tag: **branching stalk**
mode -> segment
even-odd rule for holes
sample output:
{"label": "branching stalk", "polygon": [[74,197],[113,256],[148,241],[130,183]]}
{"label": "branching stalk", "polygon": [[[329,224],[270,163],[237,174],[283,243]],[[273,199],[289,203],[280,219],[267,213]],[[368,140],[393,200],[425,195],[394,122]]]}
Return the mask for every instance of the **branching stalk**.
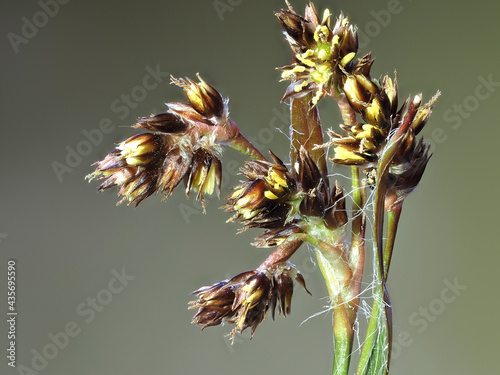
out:
{"label": "branching stalk", "polygon": [[232,148],[244,154],[249,156],[254,159],[259,160],[266,161],[267,159],[248,139],[243,136],[240,132],[239,135],[230,141],[229,144]]}

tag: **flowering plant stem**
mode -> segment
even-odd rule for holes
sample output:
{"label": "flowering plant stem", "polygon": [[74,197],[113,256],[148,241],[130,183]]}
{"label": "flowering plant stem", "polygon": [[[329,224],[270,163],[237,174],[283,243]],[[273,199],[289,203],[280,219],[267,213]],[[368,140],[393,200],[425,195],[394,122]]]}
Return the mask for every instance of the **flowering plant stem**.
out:
{"label": "flowering plant stem", "polygon": [[343,300],[342,294],[337,292],[339,282],[336,273],[335,266],[321,251],[316,250],[319,267],[325,279],[333,308],[333,324],[334,344],[333,367],[333,374],[338,375],[347,374],[349,369],[350,355],[353,343],[354,334],[353,325],[355,317],[355,311],[350,304]]}
{"label": "flowering plant stem", "polygon": [[[379,319],[383,303],[383,297],[381,292],[381,288],[377,288],[375,299],[372,308],[371,315],[368,326],[365,340],[359,361],[356,374],[360,375],[367,373],[377,373],[375,370],[375,363],[383,364],[380,357],[383,352],[379,346],[380,345],[372,346],[377,336],[377,328],[379,323]],[[396,206],[395,208],[388,211],[387,230],[387,234],[383,256],[384,273],[386,280],[389,268],[396,235],[402,207],[402,203]]]}
{"label": "flowering plant stem", "polygon": [[[341,238],[333,232],[326,236],[334,243],[329,243],[318,240],[309,240],[310,243],[316,247],[316,254],[319,266],[325,280],[332,306],[333,314],[334,351],[333,362],[333,374],[341,375],[348,374],[350,360],[354,336],[354,327],[359,299],[360,284],[363,272],[364,262],[364,242],[365,222],[363,210],[364,202],[363,188],[360,182],[358,167],[352,167],[354,208],[352,230],[352,242],[350,254],[341,246],[336,243]],[[291,112],[291,155],[292,169],[297,157],[299,148],[304,147],[315,161],[320,169],[324,177],[327,173],[323,149],[313,149],[315,145],[322,143],[322,131],[317,107],[310,107],[311,93],[300,98],[292,99]],[[340,96],[338,102],[343,116],[350,122],[354,121],[355,115],[343,96]]]}
{"label": "flowering plant stem", "polygon": [[239,133],[238,136],[231,140],[229,144],[233,149],[251,157],[252,158],[258,160],[266,161],[267,159],[247,138],[242,135],[244,134]]}
{"label": "flowering plant stem", "polygon": [[407,132],[415,113],[415,107],[411,107],[407,116],[397,131],[391,138],[381,157],[377,168],[379,172],[377,176],[375,198],[374,231],[376,249],[375,253],[378,266],[378,273],[376,273],[376,289],[374,295],[374,302],[365,340],[358,365],[357,375],[368,374],[378,374],[382,369],[387,375],[392,343],[392,319],[390,303],[386,287],[386,282],[401,210],[402,202],[396,204],[396,211],[388,215],[387,232],[387,239],[384,249],[382,243],[382,234],[384,223],[385,202],[387,190],[387,181],[390,164],[403,139],[403,135]]}
{"label": "flowering plant stem", "polygon": [[[357,375],[388,374],[392,339],[392,311],[386,284],[404,198],[418,185],[430,156],[428,143],[416,138],[428,119],[439,92],[426,104],[422,105],[422,95],[407,99],[398,110],[398,82],[386,75],[377,80],[370,73],[374,60],[369,53],[355,59],[358,49],[357,30],[342,13],[331,23],[331,13],[327,10],[320,16],[311,1],[301,17],[286,0],[288,8],[275,13],[293,52],[293,63],[280,67],[282,80],[291,80],[281,101],[290,101],[290,169],[271,149],[269,160],[243,135],[235,122],[229,117],[228,100],[198,75],[199,82],[186,78],[172,78],[172,83],[183,89],[188,103],[170,102],[167,112],[139,118],[133,127],[147,132],[134,135],[121,143],[101,161],[96,163],[96,170],[87,176],[88,180],[103,179],[98,191],[119,187],[120,202],[137,205],[157,191],[167,199],[182,181],[188,198],[193,190],[204,208],[204,194],[220,196],[222,184],[222,146],[229,146],[255,160],[246,161],[240,170],[246,179],[234,188],[223,208],[234,215],[228,220],[243,224],[243,230],[258,228],[265,230],[252,245],[265,248],[276,248],[257,268],[195,291],[196,300],[189,302],[190,308],[198,309],[192,321],[203,328],[224,324],[234,324],[231,337],[250,328],[252,337],[269,310],[274,320],[276,311],[285,317],[290,313],[295,281],[306,289],[304,277],[289,260],[304,242],[313,247],[328,290],[334,337],[333,375],[348,375],[351,357],[365,261],[366,223],[372,224],[374,269],[373,304],[356,371]],[[336,101],[342,117],[341,134],[329,128],[330,142],[325,143],[317,103],[324,98]],[[352,206],[346,210],[346,194],[338,181],[330,181],[326,156],[336,165],[350,165]],[[334,146],[332,158],[326,154],[329,146]],[[375,191],[367,198],[368,185]],[[372,207],[373,217],[365,210]]]}

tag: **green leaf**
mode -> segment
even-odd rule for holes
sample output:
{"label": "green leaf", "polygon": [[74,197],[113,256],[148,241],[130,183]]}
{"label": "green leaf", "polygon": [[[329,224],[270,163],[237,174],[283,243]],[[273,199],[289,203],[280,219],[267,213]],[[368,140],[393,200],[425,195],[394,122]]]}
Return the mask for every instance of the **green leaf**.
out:
{"label": "green leaf", "polygon": [[387,324],[387,318],[385,313],[386,309],[382,308],[380,310],[381,313],[378,320],[378,325],[376,338],[369,361],[368,368],[366,372],[367,375],[379,375],[388,373],[389,357],[390,344],[388,340],[389,336],[389,332]]}

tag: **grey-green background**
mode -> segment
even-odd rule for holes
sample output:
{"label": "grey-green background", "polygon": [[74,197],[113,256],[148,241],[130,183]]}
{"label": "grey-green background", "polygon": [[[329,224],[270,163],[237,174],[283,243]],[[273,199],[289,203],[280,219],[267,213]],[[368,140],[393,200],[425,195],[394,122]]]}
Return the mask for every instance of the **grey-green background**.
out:
{"label": "grey-green background", "polygon": [[[253,374],[257,373],[328,374],[331,366],[331,314],[327,312],[300,324],[325,308],[327,291],[304,246],[292,259],[303,272],[314,298],[297,288],[290,317],[264,321],[251,342],[245,334],[231,347],[224,336],[231,327],[212,327],[201,333],[190,321],[194,312],[186,309],[192,290],[257,266],[269,252],[248,245],[259,230],[235,235],[239,225],[223,223],[230,216],[218,209],[223,203],[209,198],[206,215],[179,190],[166,202],[153,195],[137,208],[116,205],[115,191],[96,195],[96,184],[85,183],[84,176],[92,171],[90,164],[106,155],[119,142],[135,132],[128,127],[137,117],[164,111],[164,102],[184,100],[181,91],[168,83],[167,74],[193,77],[198,72],[230,99],[230,114],[245,134],[287,159],[287,138],[274,128],[285,129],[286,105],[278,103],[286,84],[278,83],[279,73],[273,68],[288,63],[291,55],[272,12],[285,6],[283,1],[222,0],[218,1],[69,1],[45,19],[36,1],[1,2],[1,105],[2,109],[0,209],[0,348],[0,374],[85,374]],[[317,1],[318,8],[347,13],[364,34],[362,53],[372,50],[377,59],[372,72],[381,74],[397,69],[402,97],[422,92],[427,100],[440,88],[442,95],[424,134],[433,141],[435,153],[417,191],[406,202],[389,281],[394,311],[395,354],[392,366],[393,374],[493,374],[498,360],[498,194],[499,84],[485,86],[481,80],[500,82],[497,21],[499,5],[492,1]],[[33,369],[32,360],[37,351],[51,357],[42,371],[19,372],[7,366],[6,268],[8,259],[17,259],[17,363]],[[244,159],[231,150],[225,151],[225,191],[239,180],[233,170]],[[8,33],[23,35],[22,25],[34,18],[39,30],[14,49]],[[50,335],[63,331],[69,322],[77,331],[55,354]],[[111,130],[86,150],[84,130],[93,132],[108,118]],[[119,293],[111,293],[109,284],[121,270],[134,277]],[[68,149],[84,152],[62,175],[54,173],[54,163],[66,164]],[[162,71],[155,89],[141,90],[148,67]],[[334,106],[321,107],[326,127],[338,124]],[[465,286],[454,299],[447,289],[447,281]],[[89,307],[87,298],[97,298],[109,304]],[[122,95],[136,95],[130,104],[121,103]],[[302,12],[305,1],[293,0],[293,5]]]}

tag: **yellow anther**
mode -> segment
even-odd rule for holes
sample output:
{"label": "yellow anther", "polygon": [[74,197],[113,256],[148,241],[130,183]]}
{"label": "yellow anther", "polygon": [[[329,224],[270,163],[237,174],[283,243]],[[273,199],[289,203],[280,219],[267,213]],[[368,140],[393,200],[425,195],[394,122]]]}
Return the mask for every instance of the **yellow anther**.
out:
{"label": "yellow anther", "polygon": [[314,37],[315,41],[319,42],[320,40],[325,42],[329,34],[329,31],[327,26],[317,26],[315,31],[314,33]]}
{"label": "yellow anther", "polygon": [[297,59],[303,63],[304,64],[311,67],[314,66],[314,62],[308,58],[314,55],[314,51],[310,49],[307,50],[307,51],[302,54],[296,54]]}
{"label": "yellow anther", "polygon": [[345,66],[347,64],[354,58],[356,53],[354,52],[350,52],[350,53],[344,56],[340,62],[341,67],[342,66]]}
{"label": "yellow anther", "polygon": [[288,186],[286,179],[282,176],[283,175],[275,170],[276,169],[271,168],[270,167],[269,174],[269,180],[277,183],[281,186],[285,188],[288,187]]}
{"label": "yellow anther", "polygon": [[134,156],[130,156],[125,159],[125,160],[128,165],[133,166],[141,165],[146,164],[143,159]]}
{"label": "yellow anther", "polygon": [[323,96],[323,91],[322,93],[323,87],[323,86],[324,85],[320,84],[318,90],[312,99],[313,106],[315,106]]}
{"label": "yellow anther", "polygon": [[264,196],[269,199],[271,200],[275,200],[279,198],[279,197],[270,191],[268,190],[267,189],[264,193]]}
{"label": "yellow anther", "polygon": [[241,188],[236,190],[232,193],[231,198],[235,198],[239,196],[240,194],[244,192],[245,188]]}
{"label": "yellow anther", "polygon": [[286,79],[292,76],[296,73],[301,73],[305,71],[307,69],[302,65],[297,65],[292,69],[283,71],[281,77],[284,79]]}
{"label": "yellow anther", "polygon": [[331,65],[329,64],[322,64],[317,66],[316,65],[316,70],[322,73],[326,73],[331,74],[331,72],[329,70],[331,69]]}
{"label": "yellow anther", "polygon": [[378,122],[380,116],[381,108],[380,104],[378,100],[379,99],[374,99],[369,106],[366,111],[367,114],[370,118],[371,119],[377,122]]}
{"label": "yellow anther", "polygon": [[365,76],[361,74],[356,76],[357,79],[362,86],[371,93],[374,94],[375,94],[378,92],[376,83],[372,81]]}
{"label": "yellow anther", "polygon": [[333,47],[334,46],[339,44],[340,37],[338,35],[334,35],[334,36],[331,43]]}
{"label": "yellow anther", "polygon": [[307,86],[308,83],[304,81],[304,82],[298,84],[294,86],[294,90],[295,92],[299,92],[301,91],[303,87]]}
{"label": "yellow anther", "polygon": [[301,65],[298,65],[296,66],[292,69],[293,74],[294,73],[301,73],[305,71],[306,69],[305,67]]}
{"label": "yellow anther", "polygon": [[330,26],[330,18],[331,14],[328,8],[326,9],[325,9],[323,14],[322,23],[325,23],[325,20],[328,27]]}
{"label": "yellow anther", "polygon": [[348,160],[356,162],[358,161],[362,161],[365,159],[364,158],[342,147],[337,147],[334,149],[335,153],[335,158],[337,159],[344,160]]}

